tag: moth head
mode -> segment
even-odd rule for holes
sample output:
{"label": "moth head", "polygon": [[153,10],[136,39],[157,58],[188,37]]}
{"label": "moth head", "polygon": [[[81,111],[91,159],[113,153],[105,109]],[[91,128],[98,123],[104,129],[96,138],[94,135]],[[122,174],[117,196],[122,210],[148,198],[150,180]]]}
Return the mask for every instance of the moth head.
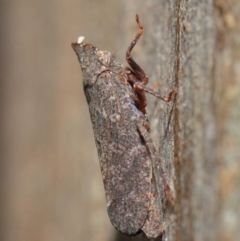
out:
{"label": "moth head", "polygon": [[84,38],[83,36],[79,36],[77,42],[71,44],[72,46],[72,47],[77,55],[82,68],[83,69],[88,67],[93,61],[95,54],[98,49],[92,45],[87,43],[83,42]]}
{"label": "moth head", "polygon": [[94,70],[96,69],[95,67],[97,63],[96,53],[98,52],[98,48],[97,48],[90,44],[83,42],[84,38],[83,36],[80,36],[77,41],[77,42],[71,44],[71,45],[77,56],[81,66],[83,74],[83,78],[84,84],[91,84],[91,82],[94,82],[95,75]]}

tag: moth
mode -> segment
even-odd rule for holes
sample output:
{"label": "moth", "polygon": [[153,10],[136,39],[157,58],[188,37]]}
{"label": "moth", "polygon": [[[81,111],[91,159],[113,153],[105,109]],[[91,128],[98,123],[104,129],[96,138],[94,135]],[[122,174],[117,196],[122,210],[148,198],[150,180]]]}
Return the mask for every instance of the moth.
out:
{"label": "moth", "polygon": [[133,59],[131,55],[131,51],[139,39],[143,32],[143,28],[140,22],[138,13],[135,18],[139,28],[137,35],[131,43],[126,52],[126,59],[130,67],[126,67],[119,63],[114,55],[107,51],[103,51],[89,44],[83,42],[83,37],[80,36],[77,43],[72,43],[72,47],[76,53],[82,69],[84,90],[89,108],[100,165],[106,196],[108,215],[114,227],[122,233],[131,236],[144,232],[148,238],[154,238],[158,236],[163,232],[165,227],[162,214],[161,199],[162,192],[156,183],[162,183],[163,189],[168,200],[174,204],[174,196],[168,184],[166,176],[159,157],[151,139],[149,133],[150,129],[146,110],[147,100],[146,102],[145,92],[153,95],[169,103],[176,90],[172,89],[166,97],[161,96],[159,93],[146,86],[148,82],[148,77],[142,69]]}

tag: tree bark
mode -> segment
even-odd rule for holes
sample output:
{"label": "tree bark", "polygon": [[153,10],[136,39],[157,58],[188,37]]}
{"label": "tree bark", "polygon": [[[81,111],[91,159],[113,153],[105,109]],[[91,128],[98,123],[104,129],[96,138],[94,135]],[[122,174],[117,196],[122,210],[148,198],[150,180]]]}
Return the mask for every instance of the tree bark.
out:
{"label": "tree bark", "polygon": [[172,104],[166,104],[150,96],[148,100],[148,112],[151,125],[151,133],[159,152],[161,159],[168,169],[169,179],[173,180],[176,193],[176,205],[173,210],[169,205],[165,210],[165,221],[173,214],[176,220],[171,222],[167,230],[159,240],[227,240],[225,239],[236,240],[239,234],[239,199],[240,191],[237,185],[239,178],[238,158],[240,153],[237,147],[240,136],[237,126],[239,114],[239,49],[240,45],[238,40],[239,20],[237,13],[240,4],[236,1],[227,2],[221,1],[175,0],[177,1],[138,1],[138,6],[133,2],[122,1],[125,23],[122,30],[126,39],[131,39],[136,25],[133,18],[136,12],[140,10],[140,19],[144,27],[144,34],[133,54],[137,61],[149,75],[150,85],[159,85],[158,90],[165,94],[175,86],[178,91],[176,101]]}

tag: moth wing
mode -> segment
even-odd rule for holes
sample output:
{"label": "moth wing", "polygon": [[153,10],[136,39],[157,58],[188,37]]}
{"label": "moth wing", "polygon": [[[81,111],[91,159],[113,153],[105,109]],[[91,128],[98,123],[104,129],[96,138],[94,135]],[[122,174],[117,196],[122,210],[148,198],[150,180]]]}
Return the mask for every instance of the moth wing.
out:
{"label": "moth wing", "polygon": [[132,104],[129,98],[129,94],[132,90],[130,86],[122,84],[117,74],[112,74],[105,72],[99,76],[95,84],[87,91],[86,95],[89,102],[89,108],[92,120],[95,138],[105,190],[109,217],[114,227],[121,232],[125,234],[132,235],[136,234],[144,224],[146,220],[150,203],[151,185],[152,172],[151,161],[146,147],[137,129],[137,120],[136,111],[132,109]]}
{"label": "moth wing", "polygon": [[[114,227],[123,233],[131,235],[136,234],[141,228],[144,224],[146,220],[149,208],[150,194],[150,185],[151,181],[149,177],[150,175],[149,171],[150,167],[147,162],[147,158],[145,150],[139,146],[135,148],[136,154],[130,157],[126,155],[122,162],[117,163],[118,157],[117,159],[118,153],[113,161],[117,164],[117,168],[113,168],[107,172],[106,177],[106,181],[104,182],[106,193],[108,212],[111,221]],[[123,164],[127,159],[129,166]],[[127,152],[131,150],[130,148],[127,148]]]}

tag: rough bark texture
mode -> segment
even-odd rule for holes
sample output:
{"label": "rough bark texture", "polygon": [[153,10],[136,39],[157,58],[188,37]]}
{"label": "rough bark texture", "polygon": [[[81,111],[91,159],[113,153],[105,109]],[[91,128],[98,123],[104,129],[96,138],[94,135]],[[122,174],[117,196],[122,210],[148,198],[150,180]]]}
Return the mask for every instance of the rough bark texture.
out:
{"label": "rough bark texture", "polygon": [[[170,240],[223,240],[228,239],[237,240],[239,227],[238,221],[239,217],[239,190],[236,185],[239,180],[239,174],[237,161],[239,156],[237,145],[239,141],[239,132],[236,121],[239,116],[239,44],[237,28],[239,3],[232,1],[179,1],[150,1],[138,1],[145,7],[140,9],[141,19],[145,28],[145,34],[135,58],[140,60],[142,66],[146,66],[145,70],[148,74],[153,85],[157,80],[160,91],[165,92],[173,86],[178,87],[178,94],[170,126],[166,135],[166,127],[170,112],[169,106],[162,104],[156,100],[150,100],[149,113],[152,124],[152,135],[159,150],[163,161],[171,168],[170,177],[174,180],[177,197],[177,204],[174,211],[166,209],[166,214],[175,212],[176,218],[162,238]],[[131,22],[131,16],[137,9],[135,5],[124,2],[126,25]],[[234,98],[237,102],[230,102],[228,98]]]}
{"label": "rough bark texture", "polygon": [[[128,239],[116,233],[108,220],[103,187],[91,127],[90,119],[82,89],[79,67],[70,45],[80,35],[85,35],[88,42],[104,50],[115,52],[124,61],[124,53],[136,33],[137,27],[134,18],[138,11],[145,31],[143,36],[133,53],[136,60],[149,76],[151,84],[155,86],[164,94],[174,86],[178,88],[178,95],[174,107],[149,96],[148,112],[152,131],[152,137],[169,172],[169,177],[175,187],[178,202],[175,208],[166,207],[165,219],[175,217],[162,237],[163,240],[202,241],[238,240],[240,235],[240,192],[239,187],[240,171],[240,133],[239,128],[240,104],[240,4],[238,0],[178,0],[160,1],[156,0],[110,1],[68,1],[64,2],[56,0],[50,2],[21,0],[17,2],[9,0],[1,3],[1,20],[3,39],[1,47],[1,95],[1,116],[1,187],[2,191],[1,210],[1,240],[38,241],[69,240],[112,240],[115,234],[118,241]],[[138,241],[142,237],[130,239]]]}

